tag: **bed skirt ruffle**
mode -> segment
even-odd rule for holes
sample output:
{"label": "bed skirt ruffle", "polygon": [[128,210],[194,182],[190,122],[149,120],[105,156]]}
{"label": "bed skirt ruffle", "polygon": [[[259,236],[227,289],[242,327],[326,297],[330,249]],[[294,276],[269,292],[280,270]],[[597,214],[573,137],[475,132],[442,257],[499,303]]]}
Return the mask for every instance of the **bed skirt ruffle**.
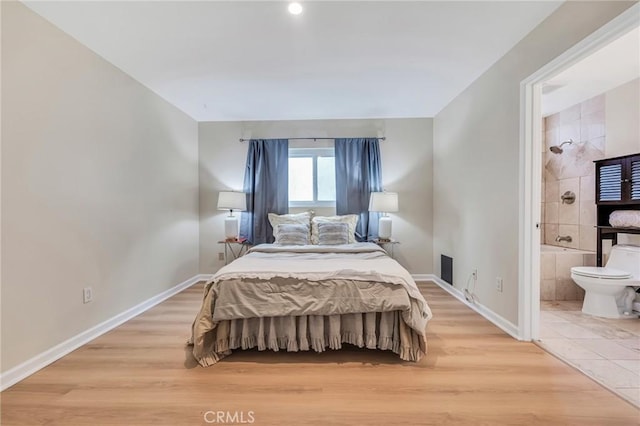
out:
{"label": "bed skirt ruffle", "polygon": [[318,315],[270,317],[227,320],[218,322],[214,330],[211,330],[207,350],[201,354],[193,354],[202,366],[209,366],[216,363],[236,349],[251,349],[294,352],[311,350],[322,352],[328,349],[341,349],[343,343],[371,349],[390,350],[406,361],[419,361],[426,352],[426,340],[405,324],[400,311],[387,312],[358,313],[323,316]]}

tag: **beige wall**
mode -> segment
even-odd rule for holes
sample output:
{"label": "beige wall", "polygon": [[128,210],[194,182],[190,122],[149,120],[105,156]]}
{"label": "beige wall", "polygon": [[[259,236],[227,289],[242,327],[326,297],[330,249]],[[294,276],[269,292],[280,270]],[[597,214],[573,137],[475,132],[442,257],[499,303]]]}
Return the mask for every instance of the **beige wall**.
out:
{"label": "beige wall", "polygon": [[[545,244],[592,251],[596,251],[595,165],[592,161],[640,152],[640,79],[636,79],[550,116],[544,119],[543,169],[542,230]],[[568,139],[580,142],[563,146],[564,152],[560,155],[550,152],[549,147]],[[572,204],[562,203],[560,197],[567,189],[576,193],[576,201]],[[569,235],[573,237],[572,242],[554,242],[557,235]],[[640,241],[639,237],[620,234],[621,242]]]}
{"label": "beige wall", "polygon": [[[542,154],[543,158],[542,229],[545,244],[596,252],[596,241],[595,166],[593,161],[616,156],[640,152],[639,112],[640,98],[640,79],[632,81],[545,118],[543,122],[544,128]],[[585,292],[570,279],[570,267],[595,265],[595,254],[560,253],[541,250],[541,277],[540,292],[541,300],[583,300]],[[549,148],[571,138],[578,143],[563,146],[563,154],[553,154]],[[560,197],[568,189],[575,193],[576,199],[573,204],[562,203]],[[619,239],[621,243],[637,243],[639,236],[620,234]],[[572,235],[572,242],[555,242],[557,235]],[[605,257],[610,249],[610,242],[604,240]]]}
{"label": "beige wall", "polygon": [[[463,288],[474,267],[478,269],[478,281],[476,291],[479,302],[514,324],[518,322],[519,173],[520,82],[633,4],[633,2],[566,2],[448,105],[434,118],[434,250],[434,269],[439,276],[439,259],[441,254],[452,256],[454,264],[454,283],[457,288]],[[496,290],[495,280],[499,276],[504,279],[502,294]]]}
{"label": "beige wall", "polygon": [[[2,307],[2,372],[198,274],[198,168],[197,123],[134,80],[17,2],[2,2]],[[94,302],[82,304],[82,288],[92,286]]]}
{"label": "beige wall", "polygon": [[238,142],[239,138],[282,138],[311,136],[322,137],[349,137],[376,136],[382,131],[387,139],[381,143],[384,189],[399,192],[400,211],[392,216],[394,237],[402,242],[395,248],[395,256],[411,273],[418,274],[432,273],[432,124],[432,119],[390,119],[386,120],[330,120],[251,122],[208,122],[199,124],[200,156],[200,213],[201,217],[200,240],[200,269],[202,273],[213,273],[224,263],[216,260],[223,247],[216,242],[223,237],[225,212],[216,210],[218,192],[222,190],[242,190],[248,144]]}
{"label": "beige wall", "polygon": [[[3,174],[2,167],[2,136],[3,132],[2,121],[2,107],[1,94],[3,93],[2,88],[2,67],[3,61],[1,52],[2,52],[3,35],[1,29],[3,12],[2,14],[3,7],[0,1],[0,347],[2,344],[2,315],[1,311],[2,307],[2,278],[3,274],[2,261],[2,246],[3,236],[1,223],[2,225],[2,178]],[[1,346],[0,349],[0,374],[2,373],[3,369]]]}
{"label": "beige wall", "polygon": [[640,153],[640,79],[635,79],[612,90],[606,92],[606,128],[607,132],[606,157],[613,157],[637,153]]}
{"label": "beige wall", "polygon": [[[640,79],[635,79],[606,93],[606,128],[607,134],[606,153],[606,157],[612,157],[640,153],[640,100]],[[640,235],[623,234],[619,234],[618,243],[623,244],[636,244],[640,245]],[[609,245],[605,244],[605,250],[609,250]]]}
{"label": "beige wall", "polygon": [[[543,122],[542,162],[543,166],[541,230],[541,240],[543,244],[584,250],[595,252],[596,244],[595,167],[593,161],[604,158],[605,132],[605,95],[602,94],[546,117]],[[574,266],[595,266],[595,253],[588,254],[547,251],[543,249],[540,256],[541,275],[540,288],[540,300],[584,300],[584,291],[570,278],[570,268]],[[559,145],[566,140],[573,140],[575,143],[564,145],[562,154],[556,154],[550,151],[550,147]],[[561,196],[567,191],[573,192],[575,199],[573,203],[563,202]],[[556,236],[570,236],[572,241],[556,241]]]}
{"label": "beige wall", "polygon": [[[541,241],[545,244],[592,251],[596,250],[595,166],[593,161],[603,159],[605,155],[606,136],[605,125],[605,95],[601,94],[545,118],[544,125],[542,162],[544,166],[543,174],[542,217],[543,228]],[[562,154],[556,154],[550,151],[550,147],[558,146],[569,139],[575,143],[564,145]],[[568,191],[573,192],[575,199],[574,203],[563,202],[561,196]],[[557,236],[570,236],[573,241],[555,241]]]}

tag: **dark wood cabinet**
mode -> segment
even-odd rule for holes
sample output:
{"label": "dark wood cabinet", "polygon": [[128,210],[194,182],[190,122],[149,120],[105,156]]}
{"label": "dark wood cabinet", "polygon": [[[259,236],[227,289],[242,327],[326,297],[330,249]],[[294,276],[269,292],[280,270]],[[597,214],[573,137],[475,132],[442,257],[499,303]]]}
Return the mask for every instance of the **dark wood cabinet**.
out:
{"label": "dark wood cabinet", "polygon": [[618,233],[640,234],[640,228],[618,228],[610,226],[609,219],[611,212],[618,210],[640,210],[640,153],[595,161],[596,173],[595,197],[597,206],[597,265],[602,267],[602,241],[606,239],[612,240],[612,244],[617,244],[617,237]]}

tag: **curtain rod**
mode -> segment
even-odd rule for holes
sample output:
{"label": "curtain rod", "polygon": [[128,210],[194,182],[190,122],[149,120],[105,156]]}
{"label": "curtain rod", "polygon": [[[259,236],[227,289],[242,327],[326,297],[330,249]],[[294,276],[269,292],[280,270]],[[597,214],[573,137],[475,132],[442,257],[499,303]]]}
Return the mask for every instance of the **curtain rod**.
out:
{"label": "curtain rod", "polygon": [[[283,139],[294,140],[311,140],[315,141],[320,140],[330,140],[339,139],[343,139],[345,138],[327,137],[296,137],[292,138],[285,138]],[[387,137],[366,137],[366,139],[376,139],[384,141]],[[240,138],[239,141],[242,142],[250,141],[252,139],[246,139]]]}

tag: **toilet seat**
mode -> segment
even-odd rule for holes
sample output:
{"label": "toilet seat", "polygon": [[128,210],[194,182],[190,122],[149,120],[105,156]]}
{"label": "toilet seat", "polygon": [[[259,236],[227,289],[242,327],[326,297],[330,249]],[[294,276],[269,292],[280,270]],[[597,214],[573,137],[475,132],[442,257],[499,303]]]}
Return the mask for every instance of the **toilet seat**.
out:
{"label": "toilet seat", "polygon": [[628,272],[612,268],[602,267],[572,267],[570,271],[576,275],[593,278],[607,279],[612,280],[621,280],[628,279],[633,276]]}

